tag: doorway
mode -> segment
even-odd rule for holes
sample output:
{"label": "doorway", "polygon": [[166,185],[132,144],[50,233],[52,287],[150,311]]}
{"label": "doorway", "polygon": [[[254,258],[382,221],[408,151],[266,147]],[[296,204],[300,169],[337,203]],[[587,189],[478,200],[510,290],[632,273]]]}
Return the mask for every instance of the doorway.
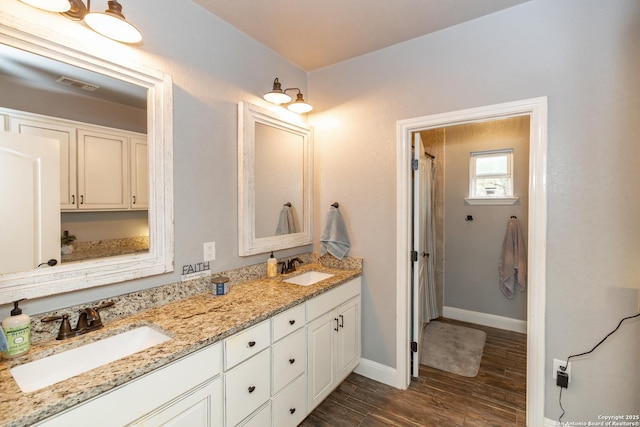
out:
{"label": "doorway", "polygon": [[397,285],[396,289],[397,305],[397,361],[396,378],[398,388],[407,388],[410,382],[410,369],[411,349],[410,345],[411,301],[409,289],[411,266],[411,255],[409,249],[412,231],[411,220],[411,137],[416,131],[525,115],[530,116],[529,177],[528,281],[529,285],[527,307],[527,425],[542,425],[544,421],[544,363],[545,263],[546,219],[546,189],[545,184],[546,156],[547,101],[545,97],[532,99],[398,121],[397,190]]}

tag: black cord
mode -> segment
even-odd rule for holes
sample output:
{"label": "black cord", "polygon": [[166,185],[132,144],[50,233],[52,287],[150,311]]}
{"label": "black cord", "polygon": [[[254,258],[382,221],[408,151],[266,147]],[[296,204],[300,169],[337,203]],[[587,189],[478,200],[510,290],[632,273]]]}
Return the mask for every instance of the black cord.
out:
{"label": "black cord", "polygon": [[[624,321],[638,317],[640,317],[640,313],[632,316],[625,317],[620,321],[615,329],[608,334],[590,350],[579,354],[571,355],[567,358],[565,367],[561,366],[560,367],[561,370],[564,371],[568,368],[569,360],[573,357],[577,357],[589,354],[591,353],[598,347],[607,339],[614,333],[618,330]],[[562,414],[560,416],[558,420],[562,427],[562,418],[565,414],[565,411],[562,405],[561,399],[562,395],[562,391],[563,387],[560,387],[559,400],[559,405],[562,410]]]}

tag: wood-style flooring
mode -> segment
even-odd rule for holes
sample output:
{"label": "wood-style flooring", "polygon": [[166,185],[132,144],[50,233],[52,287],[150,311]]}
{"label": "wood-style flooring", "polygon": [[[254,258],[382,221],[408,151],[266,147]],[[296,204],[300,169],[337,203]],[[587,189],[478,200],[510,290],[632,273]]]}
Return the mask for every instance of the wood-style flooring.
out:
{"label": "wood-style flooring", "polygon": [[321,404],[299,425],[306,427],[396,426],[411,427],[421,426],[436,427],[525,427],[526,420],[526,335],[494,328],[446,319],[437,320],[483,330],[488,334],[478,375],[472,379],[421,365],[419,378],[413,380],[407,390],[399,390],[356,374],[352,374]]}

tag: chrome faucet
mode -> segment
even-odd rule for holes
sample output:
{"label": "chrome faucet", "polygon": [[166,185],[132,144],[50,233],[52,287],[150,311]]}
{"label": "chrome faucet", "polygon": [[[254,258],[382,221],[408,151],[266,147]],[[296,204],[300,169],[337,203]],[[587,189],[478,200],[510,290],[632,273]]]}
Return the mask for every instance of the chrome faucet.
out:
{"label": "chrome faucet", "polygon": [[304,262],[299,258],[297,257],[292,259],[288,261],[283,263],[282,273],[284,274],[294,272],[296,271],[296,267],[295,263],[297,262],[301,264]]}

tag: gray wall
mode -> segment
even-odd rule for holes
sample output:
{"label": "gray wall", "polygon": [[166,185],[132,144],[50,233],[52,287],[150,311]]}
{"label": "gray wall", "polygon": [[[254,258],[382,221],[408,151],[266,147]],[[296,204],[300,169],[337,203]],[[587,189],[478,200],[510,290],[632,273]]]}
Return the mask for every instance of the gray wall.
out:
{"label": "gray wall", "polygon": [[[548,96],[549,110],[547,181],[548,206],[546,296],[546,417],[559,417],[558,390],[551,378],[552,359],[589,350],[625,316],[637,313],[637,291],[615,287],[638,284],[640,244],[640,202],[635,196],[640,178],[640,119],[640,2],[633,0],[533,0],[519,6],[310,73],[310,95],[315,107],[312,122],[316,129],[316,202],[321,208],[338,199],[352,237],[352,255],[364,257],[363,302],[363,357],[395,368],[396,318],[407,314],[395,312],[396,172],[396,120],[544,96]],[[640,339],[640,320],[627,324],[592,355],[575,360],[572,386],[562,395],[567,420],[588,420],[606,413],[635,414],[640,406]]]}
{"label": "gray wall", "polygon": [[[498,265],[508,220],[512,215],[518,216],[526,240],[527,233],[528,186],[529,174],[529,117],[518,117],[491,122],[460,125],[445,128],[445,178],[445,207],[444,302],[445,306],[521,320],[526,320],[527,294],[517,290],[513,300],[508,300],[499,289]],[[514,195],[520,199],[513,205],[467,205],[464,199],[469,196],[469,161],[471,152],[513,148]],[[474,221],[465,221],[466,215],[472,215]]]}

